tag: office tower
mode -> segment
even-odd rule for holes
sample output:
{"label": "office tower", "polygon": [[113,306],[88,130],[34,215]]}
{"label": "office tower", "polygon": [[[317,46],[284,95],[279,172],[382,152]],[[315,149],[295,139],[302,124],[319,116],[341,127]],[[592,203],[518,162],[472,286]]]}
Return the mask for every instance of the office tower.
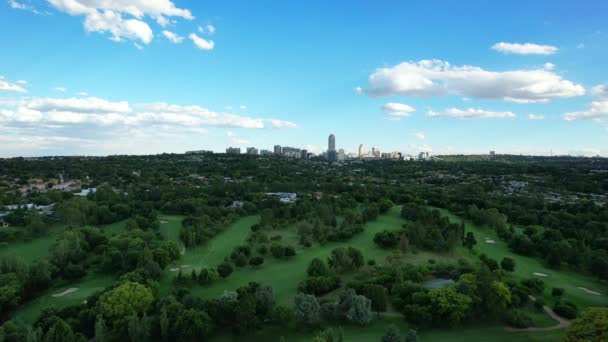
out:
{"label": "office tower", "polygon": [[247,154],[250,155],[258,155],[258,150],[254,147],[248,147],[247,150]]}
{"label": "office tower", "polygon": [[282,155],[282,147],[279,145],[275,145],[274,148],[274,154],[278,156]]}
{"label": "office tower", "polygon": [[233,147],[229,147],[226,149],[226,153],[229,154],[239,154],[241,153],[240,148],[236,147],[238,148]]}
{"label": "office tower", "polygon": [[304,149],[300,151],[300,158],[303,159],[308,159],[308,154],[307,150]]}
{"label": "office tower", "polygon": [[330,134],[328,140],[328,146],[327,157],[329,161],[337,161],[337,155],[335,147],[335,138],[334,134]]}
{"label": "office tower", "polygon": [[337,153],[337,161],[341,161],[340,162],[345,160],[346,158],[345,151],[343,149],[339,149]]}
{"label": "office tower", "polygon": [[364,145],[363,144],[360,144],[359,149],[359,158],[363,158],[364,154],[365,156],[365,152]]}

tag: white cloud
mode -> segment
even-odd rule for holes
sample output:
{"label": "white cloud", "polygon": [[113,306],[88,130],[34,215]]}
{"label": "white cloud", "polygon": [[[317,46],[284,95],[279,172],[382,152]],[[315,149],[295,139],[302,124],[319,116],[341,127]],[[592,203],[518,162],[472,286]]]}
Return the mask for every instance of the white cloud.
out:
{"label": "white cloud", "polygon": [[423,132],[418,132],[413,135],[418,139],[422,140],[426,139],[426,134]]}
{"label": "white cloud", "polygon": [[247,108],[247,106],[245,105],[241,105],[240,104],[239,109],[244,110],[248,109]]}
{"label": "white cloud", "polygon": [[130,1],[114,0],[107,1],[95,0],[47,0],[55,9],[73,16],[84,16],[84,27],[87,32],[111,33],[111,39],[115,41],[128,40],[136,40],[146,44],[150,43],[154,35],[151,28],[145,20],[149,18],[156,20],[159,25],[164,27],[170,23],[169,18],[177,17],[189,20],[195,19],[189,10],[177,8],[171,0],[134,0]]}
{"label": "white cloud", "polygon": [[216,32],[216,29],[214,25],[210,24],[209,23],[206,27],[208,32],[212,35],[213,34]]}
{"label": "white cloud", "polygon": [[194,33],[190,33],[189,37],[198,48],[202,50],[211,50],[213,49],[215,44],[214,41],[205,39],[200,37]]}
{"label": "white cloud", "polygon": [[19,83],[17,84],[11,83],[4,78],[4,77],[0,75],[0,91],[10,92],[23,93],[27,93],[27,90],[18,84],[23,84],[18,81],[15,83]]}
{"label": "white cloud", "polygon": [[68,90],[64,87],[54,87],[53,90],[59,92],[64,93]]}
{"label": "white cloud", "polygon": [[197,28],[198,32],[200,33],[204,33],[204,28],[202,26],[198,25]]}
{"label": "white cloud", "polygon": [[480,109],[470,108],[463,110],[455,108],[449,108],[445,110],[438,112],[432,111],[428,111],[426,115],[430,117],[437,117],[460,118],[464,119],[475,118],[512,118],[516,116],[513,112],[503,112],[489,111]]}
{"label": "white cloud", "polygon": [[226,134],[226,136],[231,137],[235,136],[235,133],[231,131],[227,131]]}
{"label": "white cloud", "polygon": [[555,66],[555,64],[548,62],[544,64],[544,69],[547,70],[554,70]]}
{"label": "white cloud", "polygon": [[22,85],[28,85],[28,82],[25,80],[17,80],[16,83]]}
{"label": "white cloud", "polygon": [[592,88],[591,93],[596,99],[595,101],[592,101],[590,106],[587,111],[570,112],[563,115],[563,118],[567,121],[571,121],[583,119],[599,119],[608,118],[608,85],[598,85]]}
{"label": "white cloud", "polygon": [[594,87],[593,87],[591,91],[592,95],[598,98],[603,99],[608,99],[608,85],[598,85]]}
{"label": "white cloud", "polygon": [[41,14],[37,9],[30,5],[16,0],[7,0],[8,3],[11,8],[14,9],[28,11],[32,12],[36,14]]}
{"label": "white cloud", "polygon": [[369,76],[369,88],[357,90],[372,97],[382,97],[396,95],[411,97],[426,97],[441,96],[449,94],[485,99],[501,99],[519,102],[545,102],[557,98],[564,98],[585,95],[585,90],[583,86],[561,78],[561,76],[550,71],[542,69],[531,70],[489,71],[473,66],[452,66],[447,62],[439,60],[422,60],[418,62],[404,62],[392,67],[378,69]]}
{"label": "white cloud", "polygon": [[391,102],[383,105],[382,108],[383,112],[388,115],[400,117],[405,117],[409,116],[412,112],[415,112],[415,108],[412,107],[408,105],[400,103]]}
{"label": "white cloud", "polygon": [[545,116],[544,115],[530,114],[528,115],[528,119],[533,120],[541,120],[545,119]]}
{"label": "white cloud", "polygon": [[507,54],[517,54],[526,55],[531,54],[550,55],[555,53],[559,50],[557,47],[549,45],[542,45],[531,43],[526,43],[522,44],[518,43],[511,43],[501,42],[493,45],[491,48],[499,52]]}
{"label": "white cloud", "polygon": [[132,111],[127,101],[116,102],[112,102],[95,97],[89,97],[87,98],[67,98],[63,99],[51,98],[34,98],[28,101],[27,106],[28,108],[44,112],[65,112],[88,113],[127,113]]}
{"label": "white cloud", "polygon": [[294,123],[289,121],[273,119],[270,119],[269,122],[271,123],[271,127],[276,129],[291,128],[296,128],[297,126],[298,125]]}
{"label": "white cloud", "polygon": [[89,94],[86,92],[78,92],[76,95],[83,97],[87,97]]}
{"label": "white cloud", "polygon": [[168,40],[175,44],[178,44],[182,42],[184,38],[185,37],[180,36],[177,34],[167,30],[163,30],[162,33]]}

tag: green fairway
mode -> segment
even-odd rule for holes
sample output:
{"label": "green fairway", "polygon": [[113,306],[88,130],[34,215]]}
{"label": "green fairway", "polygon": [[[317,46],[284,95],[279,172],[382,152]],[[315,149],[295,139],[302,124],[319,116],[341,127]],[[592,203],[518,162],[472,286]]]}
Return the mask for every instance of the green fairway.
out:
{"label": "green fairway", "polygon": [[[542,261],[536,258],[522,256],[511,252],[505,242],[500,240],[494,230],[490,229],[484,229],[476,226],[469,221],[465,220],[465,229],[474,233],[477,241],[475,248],[480,254],[484,253],[499,262],[503,257],[508,256],[515,260],[516,266],[512,276],[518,279],[522,279],[532,277],[538,277],[534,273],[546,274],[548,276],[540,277],[545,283],[545,290],[544,295],[546,303],[552,303],[551,292],[552,287],[564,288],[566,292],[564,298],[578,305],[580,309],[591,306],[604,306],[608,305],[608,287],[604,284],[591,277],[570,271],[566,270],[558,270],[547,268]],[[464,247],[460,246],[458,249],[459,254],[474,261],[479,259],[475,256],[470,254]],[[462,220],[446,210],[440,209],[441,213],[455,223],[460,223]],[[590,294],[578,288],[581,287],[601,293],[601,295]],[[495,241],[495,243],[486,243],[484,238],[489,238]]]}
{"label": "green fairway", "polygon": [[119,234],[125,231],[126,231],[126,226],[127,220],[124,220],[110,224],[101,226],[100,228],[108,238]]}
{"label": "green fairway", "polygon": [[[115,278],[108,276],[90,275],[77,282],[73,283],[63,283],[53,287],[39,297],[25,305],[21,306],[14,316],[16,320],[30,324],[34,322],[38,317],[42,310],[48,307],[53,307],[60,308],[81,303],[89,296],[96,292],[101,291],[112,284]],[[78,288],[77,291],[58,297],[52,295],[61,293],[69,288]]]}
{"label": "green fairway", "polygon": [[56,240],[56,238],[63,230],[63,226],[53,226],[46,236],[39,237],[29,240],[24,241],[8,242],[6,246],[0,246],[0,258],[12,256],[16,257],[28,263],[50,255],[53,246]]}
{"label": "green fairway", "polygon": [[180,229],[182,224],[183,216],[175,215],[163,215],[159,216],[160,226],[160,232],[166,240],[177,242],[181,246],[182,244],[179,235]]}
{"label": "green fairway", "polygon": [[[268,256],[261,268],[255,269],[249,267],[238,269],[226,279],[221,279],[206,287],[193,287],[192,292],[205,298],[211,298],[219,296],[225,290],[233,290],[252,281],[273,286],[276,299],[279,304],[290,305],[293,297],[296,293],[298,284],[306,278],[306,269],[312,259],[316,257],[326,259],[334,248],[351,246],[361,250],[366,259],[373,259],[380,263],[384,262],[385,258],[390,252],[376,246],[373,242],[374,233],[384,230],[399,230],[404,221],[399,216],[400,211],[398,207],[394,207],[386,214],[382,215],[374,221],[367,223],[363,232],[345,242],[331,242],[321,246],[317,245],[307,249],[298,249],[297,255],[287,260],[278,260]],[[420,253],[420,258],[427,260],[429,255]],[[229,253],[230,249],[223,253],[222,257]]]}

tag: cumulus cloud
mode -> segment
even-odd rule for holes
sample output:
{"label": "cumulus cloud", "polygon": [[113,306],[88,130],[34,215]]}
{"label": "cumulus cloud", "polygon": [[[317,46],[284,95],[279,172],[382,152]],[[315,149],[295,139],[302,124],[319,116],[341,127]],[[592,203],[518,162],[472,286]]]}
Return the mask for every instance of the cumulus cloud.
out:
{"label": "cumulus cloud", "polygon": [[452,66],[449,62],[438,60],[423,60],[416,62],[404,62],[392,67],[377,69],[368,79],[369,85],[367,89],[358,88],[358,92],[374,97],[381,97],[397,95],[409,97],[431,97],[451,94],[482,99],[501,99],[524,103],[535,102],[546,102],[556,98],[564,98],[585,95],[585,90],[583,86],[564,79],[558,74],[544,69],[500,71],[490,71],[474,66]]}
{"label": "cumulus cloud", "polygon": [[194,33],[191,33],[188,37],[192,40],[196,47],[197,47],[202,50],[211,50],[213,49],[215,44],[214,41],[205,39],[200,37]]}
{"label": "cumulus cloud", "polygon": [[530,114],[528,116],[529,121],[530,120],[542,120],[546,117],[544,115]]}
{"label": "cumulus cloud", "polygon": [[599,119],[608,118],[608,85],[598,85],[592,88],[591,93],[595,98],[595,101],[592,101],[588,109],[584,111],[572,112],[567,113],[562,116],[567,121],[572,121],[584,119]]}
{"label": "cumulus cloud", "polygon": [[177,34],[167,30],[163,30],[162,33],[168,40],[175,44],[178,44],[182,42],[184,38],[185,37],[182,37]]}
{"label": "cumulus cloud", "polygon": [[289,121],[273,119],[270,119],[269,121],[271,125],[271,127],[276,129],[291,128],[296,128],[297,126],[297,124]]}
{"label": "cumulus cloud", "polygon": [[547,70],[554,70],[555,66],[555,64],[548,62],[544,64],[544,68]]}
{"label": "cumulus cloud", "polygon": [[25,85],[19,81],[15,83],[11,83],[4,78],[4,76],[0,75],[0,91],[10,92],[23,93],[27,93],[27,90],[20,85]]}
{"label": "cumulus cloud", "polygon": [[84,28],[87,32],[110,33],[111,39],[115,41],[128,40],[134,40],[148,45],[152,40],[154,35],[151,28],[145,20],[150,17],[155,20],[159,25],[164,27],[170,23],[170,18],[180,18],[188,20],[195,19],[189,10],[177,8],[171,0],[144,0],[122,1],[113,0],[109,1],[89,0],[47,0],[55,9],[73,16],[84,16]]}
{"label": "cumulus cloud", "polygon": [[400,103],[391,102],[383,105],[382,108],[383,112],[388,115],[400,117],[405,117],[409,116],[412,112],[415,112],[415,108],[412,107],[408,105]]}
{"label": "cumulus cloud", "polygon": [[211,35],[215,33],[216,29],[214,25],[210,24],[209,24],[206,26],[207,30]]}
{"label": "cumulus cloud", "polygon": [[500,42],[493,45],[491,48],[499,52],[507,54],[514,54],[527,55],[531,54],[550,55],[555,53],[559,50],[557,47],[549,45],[543,45],[531,43],[526,43],[522,44],[518,43],[512,43]]}
{"label": "cumulus cloud", "polygon": [[433,111],[428,111],[426,115],[430,117],[434,117],[439,118],[439,117],[458,118],[466,119],[475,118],[512,118],[516,116],[514,113],[508,111],[504,112],[491,111],[479,109],[471,108],[465,109],[449,108],[445,110],[437,112]]}
{"label": "cumulus cloud", "polygon": [[64,93],[68,90],[64,87],[54,87],[53,90],[59,92]]}
{"label": "cumulus cloud", "polygon": [[95,97],[55,98],[33,98],[25,97],[19,100],[0,102],[0,122],[9,123],[66,124],[82,124],[108,126],[115,125],[119,126],[140,127],[155,125],[163,125],[186,128],[219,127],[256,129],[266,128],[266,123],[272,128],[280,129],[298,127],[294,122],[275,119],[256,118],[223,112],[215,112],[197,105],[184,106],[161,102],[132,104],[125,101],[111,101]]}

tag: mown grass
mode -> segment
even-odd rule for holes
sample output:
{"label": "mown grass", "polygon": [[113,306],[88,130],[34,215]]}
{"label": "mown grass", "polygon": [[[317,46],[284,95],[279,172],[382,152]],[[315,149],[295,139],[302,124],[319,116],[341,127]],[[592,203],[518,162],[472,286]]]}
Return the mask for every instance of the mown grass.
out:
{"label": "mown grass", "polygon": [[[608,306],[608,286],[592,277],[564,269],[558,270],[546,267],[541,259],[519,255],[510,251],[506,243],[500,239],[492,229],[479,227],[465,219],[465,230],[473,232],[477,241],[475,248],[479,254],[483,253],[499,262],[506,256],[513,258],[516,264],[515,270],[511,276],[518,280],[533,277],[537,277],[545,282],[544,300],[548,303],[552,303],[551,290],[554,287],[562,288],[566,291],[563,298],[576,304],[580,309],[592,306]],[[464,257],[476,262],[480,259],[474,255],[460,245],[457,252]],[[458,224],[464,220],[441,208],[441,214]],[[583,287],[601,293],[601,295],[595,295],[583,291],[577,287]],[[547,277],[538,277],[533,273],[546,273]],[[485,242],[485,238],[493,239],[495,243],[491,244]]]}

